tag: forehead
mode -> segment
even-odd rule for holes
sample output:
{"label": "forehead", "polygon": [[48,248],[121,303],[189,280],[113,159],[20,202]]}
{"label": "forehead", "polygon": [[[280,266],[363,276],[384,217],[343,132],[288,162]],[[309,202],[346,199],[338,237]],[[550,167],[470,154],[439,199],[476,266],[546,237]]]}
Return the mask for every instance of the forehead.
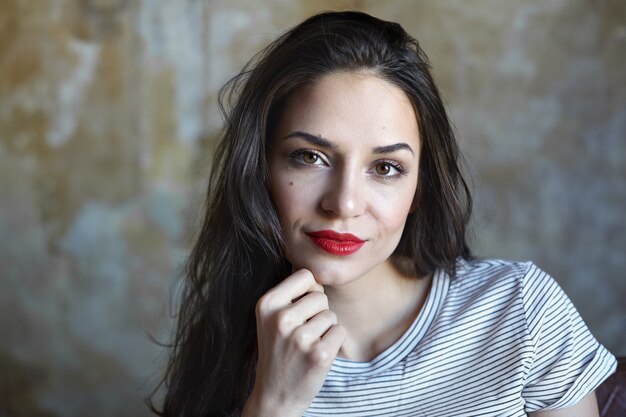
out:
{"label": "forehead", "polygon": [[320,135],[337,142],[348,141],[352,144],[359,143],[378,145],[401,140],[418,149],[419,143],[417,117],[411,102],[405,93],[397,86],[372,74],[348,72],[339,72],[325,75],[310,85],[297,91],[287,102],[278,123],[277,136],[283,137],[293,131],[306,131],[312,134]]}

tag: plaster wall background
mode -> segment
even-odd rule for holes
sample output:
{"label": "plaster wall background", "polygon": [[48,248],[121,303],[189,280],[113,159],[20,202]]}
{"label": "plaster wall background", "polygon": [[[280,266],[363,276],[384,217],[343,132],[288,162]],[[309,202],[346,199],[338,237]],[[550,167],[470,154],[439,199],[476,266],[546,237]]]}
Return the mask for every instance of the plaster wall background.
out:
{"label": "plaster wall background", "polygon": [[217,90],[249,57],[289,27],[318,10],[359,9],[400,23],[419,40],[430,58],[469,165],[477,205],[474,216],[474,248],[479,255],[534,261],[558,279],[598,339],[617,354],[626,355],[626,89],[626,3],[618,0],[442,1],[315,1],[108,0],[2,0],[0,12],[0,416],[148,416],[142,400],[150,390],[162,365],[163,351],[149,336],[166,342],[171,322],[168,315],[176,280],[198,225],[211,150],[221,124],[215,103]]}

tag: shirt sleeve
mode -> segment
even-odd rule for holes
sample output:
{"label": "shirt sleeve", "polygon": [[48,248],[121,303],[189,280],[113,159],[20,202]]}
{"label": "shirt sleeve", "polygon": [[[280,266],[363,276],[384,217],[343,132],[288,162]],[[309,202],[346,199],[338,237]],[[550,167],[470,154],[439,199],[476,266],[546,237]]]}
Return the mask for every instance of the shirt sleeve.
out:
{"label": "shirt sleeve", "polygon": [[533,352],[522,390],[522,396],[525,402],[525,411],[528,413],[544,409],[554,409],[572,406],[592,391],[616,370],[616,358],[594,338],[569,299],[554,279],[533,264],[529,264],[528,270],[524,276],[522,294],[527,327],[533,348]]}

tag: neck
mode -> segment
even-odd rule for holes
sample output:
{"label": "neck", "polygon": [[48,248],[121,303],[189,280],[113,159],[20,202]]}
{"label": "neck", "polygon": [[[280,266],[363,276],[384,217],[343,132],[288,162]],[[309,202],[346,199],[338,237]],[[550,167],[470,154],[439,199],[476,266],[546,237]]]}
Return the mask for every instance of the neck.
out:
{"label": "neck", "polygon": [[338,320],[347,330],[347,338],[339,353],[340,357],[356,361],[369,361],[397,341],[409,327],[419,312],[430,287],[430,279],[403,275],[388,262],[383,263],[365,275],[347,284],[339,286],[329,286],[325,288],[331,310],[337,314]]}

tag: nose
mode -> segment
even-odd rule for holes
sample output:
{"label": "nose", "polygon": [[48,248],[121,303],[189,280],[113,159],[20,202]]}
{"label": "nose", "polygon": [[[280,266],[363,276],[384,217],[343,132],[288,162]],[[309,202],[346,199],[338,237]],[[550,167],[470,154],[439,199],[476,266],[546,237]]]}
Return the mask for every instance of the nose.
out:
{"label": "nose", "polygon": [[332,215],[343,218],[357,217],[364,213],[366,206],[365,196],[366,188],[365,182],[366,178],[357,170],[346,166],[341,169],[336,170],[332,175],[331,179],[328,183],[328,187],[321,201],[321,207],[323,211]]}

